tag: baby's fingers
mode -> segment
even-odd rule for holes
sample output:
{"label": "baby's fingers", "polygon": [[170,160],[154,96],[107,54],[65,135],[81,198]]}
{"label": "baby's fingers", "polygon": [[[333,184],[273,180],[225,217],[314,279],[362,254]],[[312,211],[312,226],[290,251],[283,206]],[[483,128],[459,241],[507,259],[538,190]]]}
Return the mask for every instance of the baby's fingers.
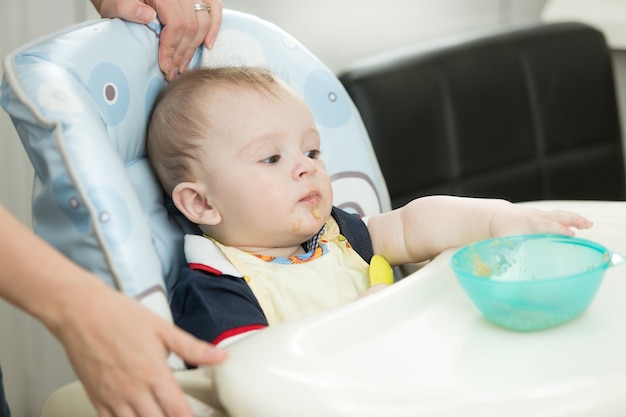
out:
{"label": "baby's fingers", "polygon": [[553,210],[542,213],[542,217],[549,223],[547,226],[550,230],[546,230],[546,232],[559,233],[573,235],[571,228],[575,228],[580,230],[587,229],[593,226],[593,222],[580,214],[563,210]]}

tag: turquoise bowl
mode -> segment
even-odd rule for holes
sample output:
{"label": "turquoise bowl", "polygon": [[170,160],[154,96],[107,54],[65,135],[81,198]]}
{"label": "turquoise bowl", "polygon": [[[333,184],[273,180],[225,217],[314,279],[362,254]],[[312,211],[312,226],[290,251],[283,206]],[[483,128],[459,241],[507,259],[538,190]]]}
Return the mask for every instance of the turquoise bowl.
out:
{"label": "turquoise bowl", "polygon": [[538,234],[489,239],[468,245],[454,252],[450,264],[460,284],[473,303],[489,321],[506,328],[519,331],[534,331],[549,328],[569,321],[577,317],[587,309],[595,297],[607,268],[625,262],[624,258],[599,244],[585,239],[560,235]]}

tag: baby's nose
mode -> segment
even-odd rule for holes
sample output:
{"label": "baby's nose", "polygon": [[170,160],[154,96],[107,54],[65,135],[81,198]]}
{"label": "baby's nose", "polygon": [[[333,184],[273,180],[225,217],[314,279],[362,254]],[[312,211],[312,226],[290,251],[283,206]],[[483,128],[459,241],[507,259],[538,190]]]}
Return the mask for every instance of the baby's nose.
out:
{"label": "baby's nose", "polygon": [[314,160],[303,153],[298,159],[295,169],[295,177],[301,177],[315,173],[317,170],[317,166]]}

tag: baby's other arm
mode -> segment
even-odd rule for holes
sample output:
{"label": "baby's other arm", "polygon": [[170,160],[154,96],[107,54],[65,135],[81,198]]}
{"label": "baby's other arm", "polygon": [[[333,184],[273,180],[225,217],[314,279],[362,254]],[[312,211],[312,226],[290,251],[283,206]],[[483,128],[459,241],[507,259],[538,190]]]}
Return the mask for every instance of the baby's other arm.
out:
{"label": "baby's other arm", "polygon": [[575,213],[564,211],[543,211],[526,206],[516,205],[504,200],[447,196],[440,195],[419,198],[398,209],[372,217],[368,221],[368,227],[372,240],[374,253],[384,256],[393,266],[411,262],[419,262],[429,259],[450,247],[459,247],[474,241],[506,235],[534,233],[546,233],[573,234],[571,228],[585,229],[591,227],[592,223],[585,218]]}

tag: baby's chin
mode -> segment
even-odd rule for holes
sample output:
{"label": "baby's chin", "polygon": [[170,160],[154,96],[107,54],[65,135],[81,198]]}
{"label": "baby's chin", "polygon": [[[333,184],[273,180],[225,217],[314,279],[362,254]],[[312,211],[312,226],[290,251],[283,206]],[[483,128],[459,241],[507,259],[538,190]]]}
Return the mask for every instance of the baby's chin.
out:
{"label": "baby's chin", "polygon": [[326,222],[330,213],[330,209],[322,208],[318,206],[314,206],[310,210],[302,211],[291,218],[289,222],[292,232],[300,234],[304,236],[308,235],[312,236],[318,232]]}
{"label": "baby's chin", "polygon": [[318,223],[311,222],[306,225],[296,223],[292,224],[291,230],[296,237],[297,235],[296,240],[300,239],[303,241],[305,241],[317,234],[323,226],[325,222]]}

